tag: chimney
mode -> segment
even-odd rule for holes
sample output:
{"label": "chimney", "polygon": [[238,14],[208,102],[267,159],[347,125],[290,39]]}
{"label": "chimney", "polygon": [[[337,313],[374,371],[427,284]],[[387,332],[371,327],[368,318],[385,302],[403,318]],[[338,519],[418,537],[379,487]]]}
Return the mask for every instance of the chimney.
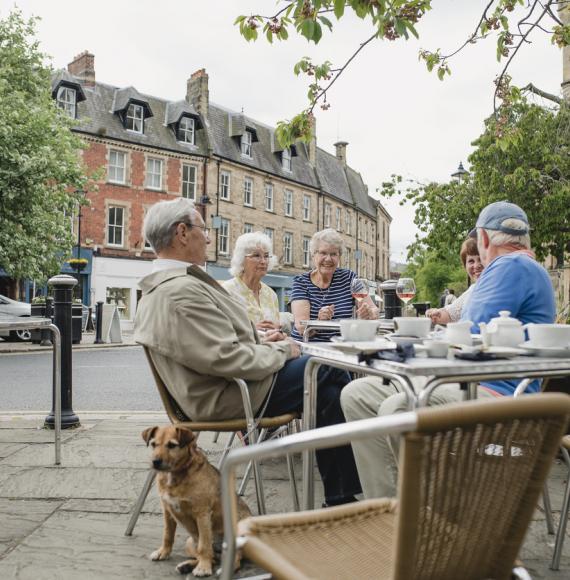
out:
{"label": "chimney", "polygon": [[342,141],[337,142],[333,145],[336,147],[336,158],[341,162],[343,166],[347,166],[347,155],[346,151],[348,142]]}
{"label": "chimney", "polygon": [[309,154],[309,161],[313,167],[317,167],[317,153],[316,130],[316,118],[310,113],[311,125],[311,139],[308,146]]}
{"label": "chimney", "polygon": [[187,81],[187,88],[186,101],[194,106],[197,112],[206,117],[208,116],[209,90],[208,89],[208,75],[205,70],[202,68],[193,73]]}
{"label": "chimney", "polygon": [[[566,102],[570,102],[570,47],[564,46],[562,50],[563,69],[562,73],[563,81],[561,85],[563,97]],[[559,16],[564,25],[570,24],[570,4],[567,2],[562,2],[559,6]]]}
{"label": "chimney", "polygon": [[94,55],[86,51],[85,51],[74,57],[73,61],[68,64],[68,72],[75,77],[83,81],[83,84],[87,86],[95,86],[95,80]]}

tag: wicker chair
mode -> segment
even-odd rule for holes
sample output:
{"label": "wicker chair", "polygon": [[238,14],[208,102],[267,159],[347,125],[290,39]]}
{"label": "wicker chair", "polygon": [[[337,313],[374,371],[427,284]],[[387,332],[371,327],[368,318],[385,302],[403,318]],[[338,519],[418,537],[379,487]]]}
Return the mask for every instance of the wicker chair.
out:
{"label": "wicker chair", "polygon": [[566,532],[570,508],[570,435],[567,435],[562,438],[561,447],[562,456],[568,470],[566,481],[565,491],[560,516],[558,529],[556,535],[555,547],[551,564],[551,569],[555,570],[559,570],[560,560],[561,554]]}
{"label": "wicker chair", "polygon": [[[222,579],[230,579],[235,548],[280,579],[344,579],[389,578],[399,580],[505,579],[509,577],[570,414],[570,396],[559,394],[539,394],[522,397],[452,404],[299,433],[276,441],[231,451],[222,465],[222,492],[224,512],[225,550],[222,563]],[[321,447],[329,447],[377,435],[404,434],[400,459],[399,500],[375,499],[324,510],[248,518],[237,524],[235,502],[232,484],[236,466],[245,461]]]}
{"label": "wicker chair", "polygon": [[[241,379],[234,379],[240,388],[244,409],[245,418],[219,421],[193,421],[187,417],[170,393],[158,372],[147,347],[143,347],[164,407],[171,422],[177,426],[186,427],[197,433],[209,431],[235,433],[240,431],[248,433],[249,442],[253,444],[263,439],[264,435],[267,431],[286,427],[299,417],[295,414],[287,414],[271,417],[255,418],[251,405],[247,383]],[[151,489],[156,475],[155,470],[150,469],[145,483],[136,503],[124,535],[131,536],[147,496]],[[252,464],[256,490],[256,495],[259,514],[265,514],[265,505],[262,480],[259,464],[253,460]],[[299,507],[292,458],[288,454],[287,459],[294,509],[298,511]],[[247,469],[245,478],[249,476],[249,469]]]}

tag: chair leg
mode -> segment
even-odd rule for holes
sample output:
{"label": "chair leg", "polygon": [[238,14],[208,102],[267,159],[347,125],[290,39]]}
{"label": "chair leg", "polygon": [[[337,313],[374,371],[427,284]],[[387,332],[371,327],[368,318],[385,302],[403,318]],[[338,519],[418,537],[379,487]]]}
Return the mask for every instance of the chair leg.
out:
{"label": "chair leg", "polygon": [[[252,466],[253,466],[252,462],[249,462],[246,467],[245,471],[238,490],[238,496],[244,496],[247,485],[251,476]],[[267,434],[267,429],[263,428],[260,432],[258,441],[256,442],[260,443],[265,440],[266,432]]]}
{"label": "chair leg", "polygon": [[218,432],[215,432],[214,435],[213,439],[213,443],[217,443],[220,433],[219,430]]}
{"label": "chair leg", "polygon": [[228,440],[228,441],[225,446],[217,466],[219,470],[220,469],[222,463],[229,452],[231,448],[237,432],[233,432]]}
{"label": "chair leg", "polygon": [[559,570],[561,554],[566,532],[570,505],[570,456],[564,446],[561,450],[566,464],[568,468],[567,480],[562,507],[561,509],[558,530],[556,536],[555,547],[550,568],[554,570]]}
{"label": "chair leg", "polygon": [[132,514],[125,532],[125,536],[131,536],[147,497],[154,482],[156,476],[156,472],[154,469],[150,469],[147,475],[147,477],[142,490],[138,498]]}
{"label": "chair leg", "polygon": [[288,469],[289,478],[294,511],[298,512],[300,509],[299,498],[298,493],[295,476],[293,461],[293,457],[289,453],[286,457]]}
{"label": "chair leg", "polygon": [[[254,477],[258,510],[259,515],[263,515],[266,513],[261,467],[260,462],[252,462],[252,465]],[[266,429],[262,429],[258,435],[257,429],[252,429],[249,434],[249,439],[253,445],[260,442],[262,442],[265,436]]]}
{"label": "chair leg", "polygon": [[547,529],[548,535],[554,535],[555,533],[554,523],[553,519],[552,510],[547,482],[545,482],[543,489],[543,504],[545,512],[545,518]]}

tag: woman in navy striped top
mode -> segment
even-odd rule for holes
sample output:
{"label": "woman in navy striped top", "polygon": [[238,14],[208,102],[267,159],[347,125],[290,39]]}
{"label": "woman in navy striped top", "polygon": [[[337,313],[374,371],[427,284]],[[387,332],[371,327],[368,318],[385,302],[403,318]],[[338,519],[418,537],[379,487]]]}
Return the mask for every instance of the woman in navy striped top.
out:
{"label": "woman in navy striped top", "polygon": [[[328,228],[314,234],[311,240],[310,249],[315,269],[294,278],[291,296],[292,310],[295,320],[295,324],[291,336],[298,340],[302,340],[303,328],[299,321],[311,319],[325,320],[347,318],[352,318],[353,301],[351,291],[351,282],[357,275],[351,270],[338,267],[343,248],[343,240],[339,233],[333,229]],[[369,319],[379,318],[379,311],[368,295],[360,304],[357,313],[358,318]],[[317,331],[310,339],[314,341],[330,341],[331,336],[337,335],[338,331]]]}

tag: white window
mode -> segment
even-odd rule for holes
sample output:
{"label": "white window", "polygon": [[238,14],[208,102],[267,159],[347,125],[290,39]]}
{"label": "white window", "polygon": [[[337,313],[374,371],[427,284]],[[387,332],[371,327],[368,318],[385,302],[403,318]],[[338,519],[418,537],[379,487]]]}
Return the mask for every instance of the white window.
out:
{"label": "white window", "polygon": [[331,224],[331,205],[327,203],[325,203],[324,214],[324,226],[325,228],[329,228]]}
{"label": "white window", "polygon": [[284,192],[284,212],[286,216],[293,216],[293,191],[291,190],[285,189]]}
{"label": "white window", "polygon": [[197,170],[196,166],[187,164],[182,164],[182,196],[191,200],[196,201],[196,196]]}
{"label": "white window", "polygon": [[252,233],[254,229],[254,225],[250,223],[244,223],[243,231],[244,235],[246,233]]}
{"label": "white window", "polygon": [[226,171],[221,171],[220,178],[220,199],[229,200],[230,198],[230,190],[231,176],[230,172]]}
{"label": "white window", "polygon": [[122,247],[124,243],[124,208],[116,206],[109,206],[108,210],[107,229],[107,239],[108,245]]}
{"label": "white window", "polygon": [[286,231],[283,236],[283,260],[285,264],[292,264],[293,234]]}
{"label": "white window", "polygon": [[163,163],[162,159],[160,159],[149,157],[147,160],[146,187],[150,189],[161,190],[162,188],[162,169]]}
{"label": "white window", "polygon": [[286,171],[291,171],[291,153],[290,149],[284,149],[282,152],[282,168]]}
{"label": "white window", "polygon": [[244,180],[244,205],[252,207],[253,205],[253,180],[247,176]]}
{"label": "white window", "polygon": [[245,131],[241,138],[241,155],[252,158],[252,133],[249,131]]}
{"label": "white window", "polygon": [[345,216],[345,231],[347,235],[351,235],[351,214],[349,210],[347,208]]}
{"label": "white window", "polygon": [[303,266],[305,267],[309,267],[310,259],[310,238],[307,237],[303,237],[302,245],[303,257]]}
{"label": "white window", "polygon": [[266,211],[270,211],[272,212],[274,208],[273,197],[273,184],[269,183],[265,183],[265,209]]}
{"label": "white window", "polygon": [[134,104],[130,104],[127,110],[125,124],[126,129],[135,132],[139,133],[143,133],[144,111],[141,105]]}
{"label": "white window", "polygon": [[58,106],[59,107],[64,110],[67,115],[72,118],[76,118],[76,104],[77,90],[67,87],[62,86],[58,89],[56,101]]}
{"label": "white window", "polygon": [[270,239],[272,243],[273,242],[274,236],[274,229],[270,228],[266,228],[265,227],[264,232]]}
{"label": "white window", "polygon": [[309,195],[304,195],[303,198],[303,220],[306,221],[310,221],[310,213],[311,199]]}
{"label": "white window", "polygon": [[126,153],[121,151],[113,150],[109,150],[109,160],[108,181],[113,183],[124,184],[126,181],[125,177],[126,175]]}
{"label": "white window", "polygon": [[364,232],[365,242],[368,243],[369,239],[369,226],[368,222],[365,221],[364,224]]}
{"label": "white window", "polygon": [[337,231],[341,231],[341,209],[342,208],[338,207],[336,209],[336,227]]}
{"label": "white window", "polygon": [[178,133],[177,137],[178,141],[179,141],[191,144],[195,144],[195,120],[189,117],[183,116],[180,120],[178,128]]}
{"label": "white window", "polygon": [[226,255],[229,253],[229,242],[230,224],[229,220],[222,218],[218,236],[219,244],[219,253]]}

